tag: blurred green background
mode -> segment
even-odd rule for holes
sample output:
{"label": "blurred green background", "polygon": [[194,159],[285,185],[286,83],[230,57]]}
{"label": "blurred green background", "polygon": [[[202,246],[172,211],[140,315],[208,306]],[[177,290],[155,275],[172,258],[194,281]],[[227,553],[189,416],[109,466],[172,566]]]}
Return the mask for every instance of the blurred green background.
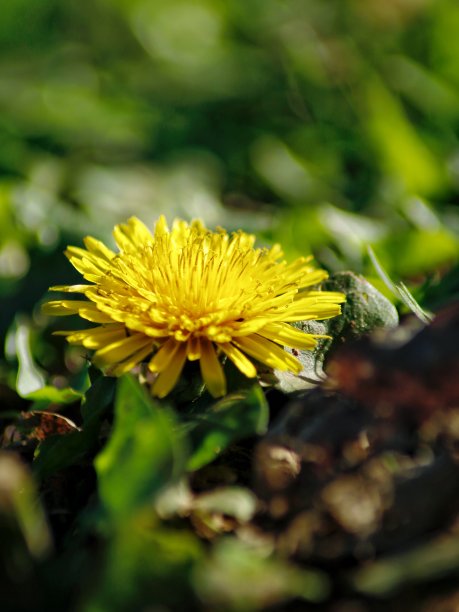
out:
{"label": "blurred green background", "polygon": [[[101,378],[85,395],[81,418],[75,405],[89,385],[85,356],[50,331],[68,326],[39,313],[49,286],[80,281],[62,252],[67,244],[79,244],[87,233],[110,242],[113,225],[135,214],[151,226],[159,215],[202,218],[208,225],[256,232],[260,245],[280,241],[288,257],[312,254],[332,272],[351,269],[384,287],[366,251],[369,244],[394,282],[404,281],[424,308],[434,310],[459,295],[459,9],[458,0],[22,0],[2,0],[0,10],[0,334],[7,358],[0,360],[0,415],[6,424],[0,446],[17,449],[33,463],[40,487],[40,497],[28,471],[11,453],[0,458],[0,564],[14,588],[4,610],[64,610],[71,595],[91,603],[76,609],[91,612],[140,609],[147,602],[160,602],[153,609],[185,609],[193,597],[206,602],[206,609],[252,610],[292,597],[318,602],[328,596],[329,577],[271,557],[256,540],[220,540],[206,547],[201,541],[227,529],[226,521],[214,528],[206,517],[219,512],[242,524],[249,522],[257,504],[249,488],[230,487],[207,498],[178,490],[168,503],[194,514],[192,529],[178,521],[165,525],[160,510],[153,515],[144,501],[184,471],[188,444],[204,445],[225,426],[224,443],[266,430],[269,410],[260,388],[227,406],[227,412],[186,440],[176,428],[176,417],[144,398],[127,378],[118,386],[113,437],[96,459],[97,480],[91,461],[106,436],[115,381]],[[37,440],[13,438],[21,430],[7,427],[31,403],[35,411],[50,405],[75,419],[84,428],[62,437],[49,436],[34,457]],[[97,513],[96,495],[114,511],[110,521]],[[225,482],[223,462],[203,490]],[[13,540],[10,515],[17,517],[19,544]],[[131,401],[135,409],[125,423],[119,416]],[[451,564],[456,572],[457,541],[452,541]],[[132,501],[137,509],[127,521],[124,512]],[[429,549],[419,562],[433,568]],[[405,576],[403,558],[394,577]]]}
{"label": "blurred green background", "polygon": [[[79,243],[87,233],[109,240],[113,224],[135,214],[151,225],[159,215],[203,218],[208,225],[256,231],[262,242],[280,241],[289,256],[314,252],[320,263],[332,270],[349,269],[375,276],[364,247],[370,243],[393,278],[409,280],[422,287],[420,295],[435,304],[435,286],[457,257],[459,170],[459,6],[456,0],[252,0],[230,3],[219,0],[5,0],[0,13],[0,247],[1,332],[5,332],[17,311],[30,312],[50,284],[72,281],[73,273],[61,253],[66,243]],[[457,291],[457,280],[448,275],[448,293]]]}

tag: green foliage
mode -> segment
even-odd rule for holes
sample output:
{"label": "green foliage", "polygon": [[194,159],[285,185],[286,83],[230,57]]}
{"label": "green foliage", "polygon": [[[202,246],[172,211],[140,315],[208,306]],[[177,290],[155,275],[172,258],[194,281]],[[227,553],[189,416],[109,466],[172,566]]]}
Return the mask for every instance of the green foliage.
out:
{"label": "green foliage", "polygon": [[[69,240],[76,241],[90,230],[105,239],[113,224],[135,213],[150,224],[161,212],[186,217],[199,215],[210,225],[262,230],[267,241],[281,240],[291,254],[315,249],[329,267],[367,272],[364,241],[377,247],[390,274],[416,276],[449,264],[457,255],[458,214],[454,204],[458,191],[455,126],[459,118],[459,83],[453,67],[458,64],[457,45],[445,43],[458,15],[455,0],[391,3],[384,10],[378,2],[291,0],[285,3],[250,0],[238,7],[211,0],[189,3],[173,0],[162,6],[140,0],[101,2],[35,2],[24,12],[24,0],[11,0],[0,21],[1,74],[0,95],[2,149],[0,155],[0,288],[11,296],[4,329],[19,303],[30,309],[56,277],[55,258],[51,278],[45,262]],[[348,215],[338,225],[330,217],[330,205]],[[367,233],[368,221],[379,229]],[[28,292],[20,281],[26,274]],[[71,273],[62,266],[63,279]]]}
{"label": "green foliage", "polygon": [[149,602],[156,606],[160,605],[173,610],[187,609],[191,610],[196,609],[195,598],[191,584],[191,573],[194,566],[202,559],[203,551],[198,539],[191,533],[181,530],[155,528],[143,519],[121,521],[113,533],[107,550],[104,568],[93,593],[84,598],[84,609],[91,612],[106,610],[117,612],[132,609],[139,609]]}
{"label": "green foliage", "polygon": [[134,379],[126,375],[119,380],[116,396],[114,424],[112,436],[102,451],[95,459],[95,465],[98,477],[100,495],[103,506],[115,519],[120,521],[150,500],[165,486],[180,476],[184,468],[185,453],[175,432],[172,416],[165,408],[147,396],[145,392]]}
{"label": "green foliage", "polygon": [[280,560],[270,558],[263,549],[254,550],[236,540],[227,539],[222,541],[216,546],[210,559],[197,568],[196,578],[198,589],[205,602],[214,608],[241,611],[262,609],[268,605],[278,604],[293,597],[308,601],[321,602],[329,593],[329,584],[327,578],[321,573],[297,568]]}
{"label": "green foliage", "polygon": [[192,418],[186,423],[185,428],[191,440],[192,450],[187,462],[187,469],[193,471],[202,467],[213,460],[232,443],[250,436],[264,434],[267,430],[269,415],[268,405],[262,390],[259,385],[254,385],[248,389],[228,395],[198,414],[193,414]]}
{"label": "green foliage", "polygon": [[[326,381],[328,360],[338,345],[397,323],[398,316],[413,312],[427,325],[432,312],[459,296],[459,172],[457,134],[459,122],[459,9],[456,1],[254,0],[231,4],[216,0],[149,2],[145,0],[8,0],[0,14],[0,333],[6,351],[0,362],[1,444],[9,453],[0,455],[0,587],[5,610],[61,609],[71,601],[81,610],[192,609],[254,610],[323,601],[339,588],[332,574],[301,566],[295,557],[304,553],[287,539],[266,537],[266,511],[283,513],[284,489],[277,493],[272,508],[251,487],[256,442],[266,436],[272,418],[295,396]],[[39,311],[49,286],[78,282],[62,253],[67,244],[79,245],[87,233],[109,241],[112,226],[134,214],[150,225],[161,215],[202,218],[208,225],[256,232],[260,244],[282,243],[287,258],[312,254],[331,274],[328,287],[347,293],[342,318],[298,325],[314,333],[333,335],[334,343],[323,339],[315,352],[299,351],[303,368],[300,374],[262,372],[260,384],[243,378],[226,362],[229,395],[216,403],[204,390],[197,369],[189,368],[166,404],[150,398],[147,384],[127,375],[117,382],[88,370],[88,354],[52,334],[57,324]],[[345,587],[364,596],[381,596],[430,576],[432,558],[441,572],[458,568],[454,545],[434,542],[350,572]],[[315,533],[304,547],[328,537],[306,514],[291,531]],[[295,468],[295,456],[277,447],[280,479]],[[69,430],[46,429],[47,420],[70,422]],[[320,564],[337,563],[333,546]],[[304,446],[312,465],[316,459],[314,444]],[[353,448],[343,462],[352,471]],[[367,552],[362,545],[352,564]]]}
{"label": "green foliage", "polygon": [[81,431],[77,431],[64,436],[51,436],[45,439],[37,448],[34,469],[37,478],[43,478],[66,467],[74,465],[85,457],[96,448],[100,432],[101,422],[110,406],[113,395],[114,384],[112,379],[104,378],[99,378],[87,392],[82,407],[83,424]]}
{"label": "green foliage", "polygon": [[436,539],[420,547],[415,551],[408,551],[394,559],[388,559],[375,564],[370,568],[363,568],[355,572],[352,581],[359,592],[377,596],[385,595],[395,592],[404,583],[413,584],[422,583],[426,578],[430,578],[434,575],[440,577],[450,572],[455,572],[459,561],[457,545],[457,538],[453,536],[452,540]]}

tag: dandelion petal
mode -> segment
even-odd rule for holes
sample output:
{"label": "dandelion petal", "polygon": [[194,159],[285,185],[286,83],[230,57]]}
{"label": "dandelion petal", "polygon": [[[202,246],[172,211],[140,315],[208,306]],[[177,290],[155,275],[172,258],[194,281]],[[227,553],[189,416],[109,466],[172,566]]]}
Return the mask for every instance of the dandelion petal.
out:
{"label": "dandelion petal", "polygon": [[150,371],[157,375],[151,391],[160,398],[166,396],[177,383],[186,361],[199,361],[202,378],[211,394],[217,397],[226,393],[226,381],[219,354],[226,355],[242,374],[250,378],[257,377],[255,360],[269,367],[300,373],[301,363],[282,347],[313,349],[319,336],[306,333],[292,326],[292,322],[329,318],[338,315],[345,296],[339,292],[321,291],[318,284],[327,277],[327,272],[313,267],[311,257],[301,257],[288,264],[279,245],[267,249],[255,248],[255,236],[239,231],[228,234],[225,230],[209,231],[199,219],[188,223],[177,218],[169,228],[165,216],[160,216],[152,232],[135,216],[113,228],[118,251],[113,251],[100,241],[90,236],[84,239],[85,248],[69,246],[65,252],[71,263],[89,283],[51,288],[66,293],[82,293],[84,300],[52,300],[42,308],[46,314],[59,316],[77,315],[96,324],[95,328],[63,333],[70,342],[95,351],[92,360],[108,374],[120,376],[148,358]]}
{"label": "dandelion petal", "polygon": [[226,393],[226,382],[222,366],[216,354],[213,344],[207,340],[201,341],[201,351],[200,366],[203,379],[210,394],[214,397],[220,397]]}

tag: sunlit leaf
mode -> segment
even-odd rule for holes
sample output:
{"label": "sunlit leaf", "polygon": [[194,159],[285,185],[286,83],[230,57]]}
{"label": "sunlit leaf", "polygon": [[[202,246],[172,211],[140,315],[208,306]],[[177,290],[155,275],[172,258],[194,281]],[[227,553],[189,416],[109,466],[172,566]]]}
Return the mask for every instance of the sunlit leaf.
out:
{"label": "sunlit leaf", "polygon": [[63,388],[57,388],[46,384],[45,386],[32,392],[27,394],[25,398],[37,402],[44,403],[67,404],[80,400],[84,397],[83,393],[69,387]]}
{"label": "sunlit leaf", "polygon": [[367,246],[369,256],[379,276],[389,290],[417,316],[423,323],[428,324],[432,318],[429,313],[423,310],[412,295],[404,283],[395,284],[390,278],[378,259],[373,249],[369,245]]}
{"label": "sunlit leaf", "polygon": [[366,90],[366,99],[369,115],[367,128],[381,156],[381,162],[386,172],[400,180],[411,193],[429,194],[435,191],[443,183],[442,170],[433,152],[422,139],[404,111],[402,106],[397,99],[382,82],[376,79],[368,79]]}
{"label": "sunlit leaf", "polygon": [[198,469],[212,461],[233,442],[254,435],[260,435],[266,432],[269,417],[268,406],[264,395],[259,385],[255,385],[250,388],[227,396],[221,400],[213,404],[198,415],[194,415],[187,425],[193,449],[187,463],[187,469],[191,471]]}
{"label": "sunlit leaf", "polygon": [[107,511],[116,518],[122,518],[151,500],[166,485],[172,482],[181,474],[184,467],[184,449],[176,431],[171,414],[167,409],[149,396],[134,378],[128,375],[121,378],[118,384],[115,405],[115,419],[110,439],[94,461],[98,477],[100,499]]}
{"label": "sunlit leaf", "polygon": [[404,584],[423,584],[426,580],[439,577],[444,577],[450,574],[456,575],[459,564],[459,542],[456,535],[449,538],[440,537],[419,546],[412,550],[407,550],[392,558],[388,558],[372,563],[353,572],[351,579],[352,584],[359,592],[374,596],[386,596],[395,592]]}
{"label": "sunlit leaf", "polygon": [[31,393],[41,389],[45,384],[45,379],[43,371],[36,365],[31,350],[30,341],[30,326],[23,320],[18,320],[17,326],[14,335],[15,348],[19,365],[16,384],[16,388],[19,395],[26,397]]}

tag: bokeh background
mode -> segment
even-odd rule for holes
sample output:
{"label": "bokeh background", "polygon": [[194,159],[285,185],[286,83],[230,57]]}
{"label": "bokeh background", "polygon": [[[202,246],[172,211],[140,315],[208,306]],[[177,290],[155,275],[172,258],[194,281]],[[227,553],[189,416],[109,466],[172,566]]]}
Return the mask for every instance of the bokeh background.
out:
{"label": "bokeh background", "polygon": [[427,307],[434,307],[457,291],[457,272],[448,273],[458,254],[459,212],[459,6],[456,0],[254,0],[230,3],[219,0],[6,0],[0,13],[0,329],[4,335],[18,312],[32,313],[49,285],[74,280],[72,269],[61,253],[67,243],[79,244],[86,233],[110,241],[112,225],[135,214],[151,225],[159,215],[201,218],[209,225],[257,232],[261,243],[280,241],[289,256],[313,252],[321,265],[333,270],[351,269],[375,277],[365,246],[370,243],[394,280],[404,279]]}
{"label": "bokeh background", "polygon": [[[0,0],[0,341],[5,350],[0,360],[0,606],[7,612],[82,610],[89,612],[147,610],[222,609],[240,612],[257,609],[286,610],[285,600],[322,601],[351,587],[370,597],[368,607],[355,598],[326,610],[458,610],[458,416],[447,400],[457,396],[456,321],[426,332],[406,351],[388,353],[394,381],[371,390],[367,406],[330,405],[322,398],[303,405],[303,422],[294,422],[295,446],[309,453],[291,500],[311,500],[304,522],[291,521],[288,531],[269,517],[264,535],[254,517],[259,501],[249,481],[263,463],[253,446],[268,426],[270,408],[259,385],[247,395],[234,394],[225,408],[189,403],[192,392],[175,412],[144,398],[133,379],[121,379],[113,409],[114,379],[88,371],[88,357],[51,331],[81,324],[44,316],[39,309],[49,286],[81,282],[62,252],[89,234],[111,243],[112,226],[135,214],[151,227],[159,215],[202,218],[208,225],[255,232],[261,245],[280,241],[288,257],[311,254],[332,273],[348,269],[366,276],[405,314],[410,308],[381,281],[383,267],[394,283],[404,282],[424,311],[436,311],[459,295],[459,0]],[[433,581],[447,574],[456,593],[452,606],[419,602]],[[405,493],[394,495],[393,514],[378,534],[382,547],[374,549],[366,526],[376,529],[395,479]],[[355,374],[362,375],[351,352],[343,380],[365,390]],[[156,495],[180,477],[184,484],[166,502]],[[377,598],[408,585],[404,595],[376,607]],[[350,584],[347,572],[351,555],[364,571]],[[274,417],[287,396],[267,393]],[[302,460],[293,453],[280,457],[294,474]],[[384,406],[382,425],[372,431],[374,406]],[[404,413],[402,390],[416,394],[409,413]],[[358,295],[366,302],[381,304],[366,286]],[[318,525],[333,525],[318,533],[319,549],[309,548]],[[203,450],[204,461],[190,468],[189,458]],[[310,570],[285,558],[298,552]],[[279,555],[268,556],[279,528]],[[370,245],[381,265],[371,262]],[[328,501],[321,495],[330,482]],[[238,537],[223,537],[238,529]]]}

